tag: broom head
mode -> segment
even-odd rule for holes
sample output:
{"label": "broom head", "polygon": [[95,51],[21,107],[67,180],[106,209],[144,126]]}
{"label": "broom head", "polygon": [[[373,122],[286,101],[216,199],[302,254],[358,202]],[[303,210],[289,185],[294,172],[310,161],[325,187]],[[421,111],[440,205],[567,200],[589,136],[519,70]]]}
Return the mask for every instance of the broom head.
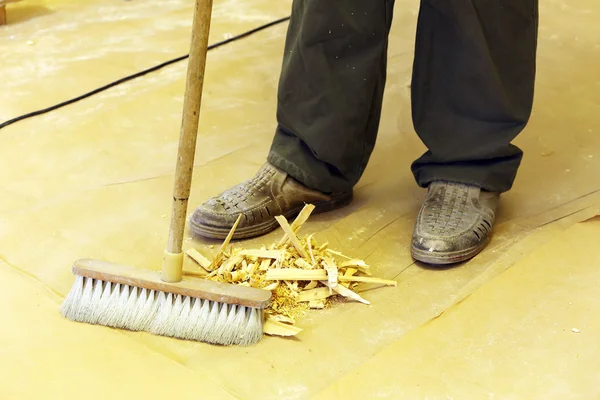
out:
{"label": "broom head", "polygon": [[251,345],[257,343],[263,336],[264,309],[270,304],[271,292],[266,290],[199,279],[184,276],[179,283],[169,283],[162,281],[159,272],[90,259],[80,259],[73,264],[73,272],[76,277],[75,283],[61,306],[61,314],[70,320],[134,331],[145,331],[159,335],[223,345]]}

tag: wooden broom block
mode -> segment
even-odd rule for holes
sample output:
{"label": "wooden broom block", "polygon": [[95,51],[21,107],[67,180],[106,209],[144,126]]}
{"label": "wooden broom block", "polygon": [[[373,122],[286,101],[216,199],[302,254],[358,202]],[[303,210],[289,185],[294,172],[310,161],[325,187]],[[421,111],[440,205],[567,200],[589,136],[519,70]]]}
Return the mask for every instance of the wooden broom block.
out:
{"label": "wooden broom block", "polygon": [[6,4],[18,2],[22,0],[0,0],[0,25],[3,25],[7,24],[6,5]]}
{"label": "wooden broom block", "polygon": [[168,283],[161,280],[160,272],[111,263],[93,259],[80,259],[73,264],[73,274],[99,280],[127,285],[170,293],[224,303],[263,309],[269,305],[272,293],[266,290],[199,279],[184,276],[181,281],[174,283]]}

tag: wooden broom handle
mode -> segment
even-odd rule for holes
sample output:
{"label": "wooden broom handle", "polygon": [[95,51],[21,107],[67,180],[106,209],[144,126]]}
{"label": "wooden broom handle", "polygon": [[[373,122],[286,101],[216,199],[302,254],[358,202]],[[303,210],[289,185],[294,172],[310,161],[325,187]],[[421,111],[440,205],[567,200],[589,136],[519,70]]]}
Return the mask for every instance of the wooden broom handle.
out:
{"label": "wooden broom handle", "polygon": [[181,127],[176,168],[170,229],[167,250],[171,253],[177,254],[182,252],[183,235],[186,223],[187,206],[190,193],[198,127],[208,45],[213,0],[195,0],[195,5],[192,29],[191,43],[188,66]]}

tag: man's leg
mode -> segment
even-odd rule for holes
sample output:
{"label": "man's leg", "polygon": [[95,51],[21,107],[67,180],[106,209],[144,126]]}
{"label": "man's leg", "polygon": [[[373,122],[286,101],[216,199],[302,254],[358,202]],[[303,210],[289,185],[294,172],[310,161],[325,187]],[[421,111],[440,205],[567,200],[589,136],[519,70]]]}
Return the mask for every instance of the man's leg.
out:
{"label": "man's leg", "polygon": [[498,194],[511,188],[522,157],[522,151],[510,143],[522,131],[529,119],[533,100],[536,60],[538,0],[422,0],[418,25],[412,88],[413,119],[416,132],[430,150],[412,164],[412,169],[419,186],[429,187],[429,195],[419,216],[413,240],[413,254],[418,259],[429,262],[442,263],[468,259],[480,250],[487,240],[493,223]]}
{"label": "man's leg", "polygon": [[424,187],[434,180],[447,180],[476,185],[490,191],[503,192],[511,188],[523,153],[510,143],[524,128],[529,118],[533,101],[537,31],[537,0],[422,0],[417,35],[412,90],[413,118],[416,132],[430,150],[412,165],[418,183]]}
{"label": "man's leg", "polygon": [[317,212],[327,211],[345,205],[350,201],[353,187],[362,175],[375,144],[386,77],[387,40],[392,18],[393,0],[362,1],[358,0],[294,0],[287,37],[278,94],[277,118],[278,126],[268,157],[268,161],[252,180],[242,183],[201,205],[189,220],[193,232],[202,236],[224,238],[240,213],[244,216],[237,229],[235,238],[248,238],[266,233],[279,226],[272,216],[281,214],[291,218],[307,203],[315,203]]}
{"label": "man's leg", "polygon": [[377,134],[386,75],[387,40],[392,17],[393,1],[379,0],[368,1],[354,0],[296,0],[293,4],[293,17],[289,28],[279,89],[277,114],[278,126],[268,160],[275,165],[306,185],[323,192],[350,191],[362,175],[374,146]]}

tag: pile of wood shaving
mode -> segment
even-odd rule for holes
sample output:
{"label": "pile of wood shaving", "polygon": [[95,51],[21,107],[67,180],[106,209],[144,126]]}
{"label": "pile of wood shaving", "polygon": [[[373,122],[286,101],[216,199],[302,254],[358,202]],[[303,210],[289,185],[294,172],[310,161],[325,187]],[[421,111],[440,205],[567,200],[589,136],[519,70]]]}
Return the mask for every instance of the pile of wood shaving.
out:
{"label": "pile of wood shaving", "polygon": [[210,260],[195,249],[186,250],[186,255],[199,265],[198,271],[185,270],[184,274],[195,275],[210,280],[264,289],[272,292],[272,302],[265,311],[266,319],[264,330],[266,334],[285,336],[294,336],[302,330],[295,326],[296,320],[309,309],[323,309],[334,296],[340,296],[366,304],[371,304],[353,290],[360,282],[396,286],[396,281],[372,277],[367,264],[362,260],[349,257],[328,247],[328,243],[317,244],[312,234],[301,238],[297,237],[297,233],[313,211],[315,206],[309,204],[305,206],[291,226],[283,216],[275,217],[284,232],[284,236],[278,242],[259,249],[247,249],[233,248],[229,244],[241,217],[236,222],[217,253]]}

